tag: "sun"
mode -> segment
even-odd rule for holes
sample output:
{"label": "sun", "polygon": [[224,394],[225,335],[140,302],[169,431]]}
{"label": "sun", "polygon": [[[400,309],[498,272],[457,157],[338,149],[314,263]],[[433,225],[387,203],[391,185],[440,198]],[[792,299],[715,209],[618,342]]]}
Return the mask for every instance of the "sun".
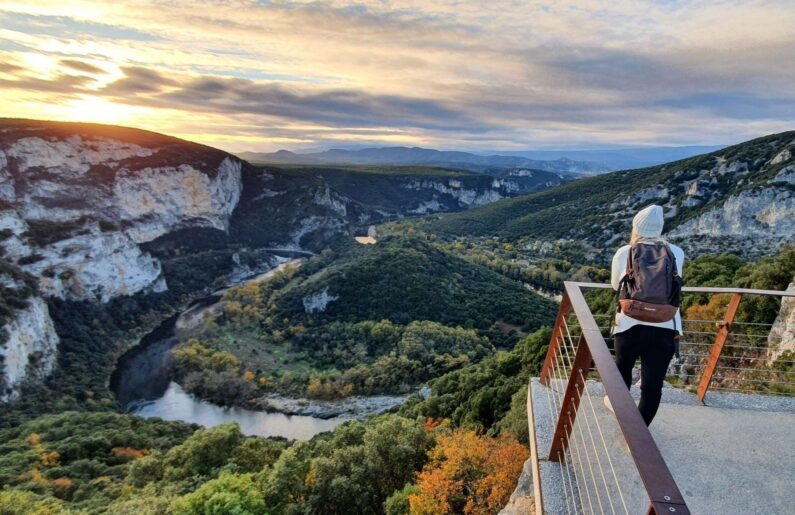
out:
{"label": "sun", "polygon": [[84,96],[77,99],[69,100],[54,109],[60,112],[58,118],[63,120],[112,124],[122,124],[129,123],[145,115],[146,108],[115,103],[102,98],[91,96]]}

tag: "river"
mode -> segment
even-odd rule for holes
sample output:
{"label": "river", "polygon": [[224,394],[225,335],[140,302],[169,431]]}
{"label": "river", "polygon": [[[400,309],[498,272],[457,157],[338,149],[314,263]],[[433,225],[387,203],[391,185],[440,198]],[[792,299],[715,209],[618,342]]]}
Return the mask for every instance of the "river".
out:
{"label": "river", "polygon": [[[196,319],[202,310],[211,306],[220,300],[225,288],[194,302],[184,311],[165,320],[155,329],[142,338],[140,343],[121,356],[111,377],[110,385],[120,403],[132,413],[145,418],[157,417],[167,420],[177,420],[209,427],[236,421],[245,435],[306,440],[319,433],[329,431],[347,421],[396,406],[405,400],[405,396],[385,396],[373,397],[369,403],[359,397],[353,402],[339,402],[336,416],[318,416],[249,410],[238,407],[222,407],[200,399],[186,392],[173,379],[173,361],[170,351],[179,342],[174,335],[175,326],[187,319]],[[291,399],[284,405],[303,406],[309,414],[319,407],[329,413],[329,403],[317,403],[303,399]],[[244,282],[261,280],[298,260],[294,259]],[[365,408],[359,409],[363,403]]]}
{"label": "river", "polygon": [[211,427],[230,422],[237,422],[243,434],[253,436],[272,436],[300,440],[307,440],[319,433],[333,430],[337,426],[354,418],[353,416],[341,416],[325,419],[303,415],[286,415],[281,413],[257,411],[236,407],[223,407],[201,400],[186,392],[175,382],[169,381],[165,390],[157,399],[148,401],[144,400],[133,401],[128,406],[132,413],[145,418],[157,417],[167,420],[178,420],[198,424],[205,427]]}

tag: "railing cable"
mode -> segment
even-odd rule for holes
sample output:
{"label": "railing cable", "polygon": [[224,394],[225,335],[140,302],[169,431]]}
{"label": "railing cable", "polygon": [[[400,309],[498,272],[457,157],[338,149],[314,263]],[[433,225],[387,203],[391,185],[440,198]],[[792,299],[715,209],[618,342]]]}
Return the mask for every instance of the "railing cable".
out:
{"label": "railing cable", "polygon": [[[599,488],[597,484],[590,456],[587,450],[588,448],[584,435],[584,430],[582,429],[583,423],[579,422],[576,427],[569,414],[568,418],[572,427],[572,433],[577,432],[578,431],[584,452],[581,453],[579,446],[578,448],[578,454],[585,454],[587,463],[591,478],[591,482],[594,488],[594,496],[596,499],[600,509],[600,513],[604,513],[604,508],[602,504],[602,500],[600,495],[598,495]],[[575,372],[573,368],[573,359],[566,349],[567,356],[570,363],[572,363],[571,375],[574,376]],[[581,403],[581,396],[579,388],[574,388],[578,399],[577,408]],[[590,508],[592,513],[594,512],[590,497],[590,491],[586,488],[586,492],[588,495]],[[574,420],[579,421],[584,418],[587,419],[587,414],[582,414],[578,408],[578,413],[581,413],[580,417]],[[605,482],[605,490],[609,496],[609,490]],[[612,499],[610,498],[611,508],[615,514],[615,510],[612,505]],[[585,476],[585,470],[581,462],[581,467],[583,470],[583,476]],[[579,345],[587,345],[581,341],[580,341]],[[585,388],[585,383],[583,379],[582,387]],[[594,449],[597,458],[598,460],[598,452]],[[571,402],[573,407],[575,406],[572,398]],[[580,461],[582,462],[582,456],[580,456]],[[576,435],[573,440],[576,442]],[[582,376],[581,371],[578,375]]]}
{"label": "railing cable", "polygon": [[605,452],[612,475],[618,489],[619,495],[626,514],[629,515],[629,513],[620,483],[617,476],[614,465],[611,458],[603,431],[594,407],[592,398],[587,388],[585,388],[585,396],[591,409],[602,444],[605,450]]}
{"label": "railing cable", "polygon": [[[581,451],[577,445],[576,439],[573,438],[574,430],[574,423],[571,417],[571,408],[568,407],[570,401],[564,397],[562,400],[561,414],[564,410],[567,415],[570,430],[567,437],[569,444],[568,448],[569,452],[569,460],[572,465],[572,470],[577,481],[577,492],[580,499],[580,505],[583,511],[585,506],[584,500],[582,496],[582,492],[584,489],[589,502],[589,506],[593,514],[590,492],[587,488],[587,483],[585,480],[585,471],[581,456]],[[579,478],[574,467],[575,450],[577,455],[577,459],[581,473]],[[573,363],[568,355],[569,360],[567,369],[559,367],[555,370],[562,372],[572,368]],[[565,382],[565,377],[557,376],[560,380]],[[561,353],[561,361],[565,361]],[[566,447],[564,442],[564,448]]]}
{"label": "railing cable", "polygon": [[[587,411],[578,410],[581,418],[585,420],[585,427],[587,427],[599,470],[605,489],[612,512],[616,513],[614,504],[606,478],[604,471],[602,462],[596,449],[596,440],[594,437]],[[623,493],[610,457],[610,453],[603,435],[602,437],[603,449],[613,473],[625,513],[628,513],[625,502],[623,497]],[[592,462],[589,457],[588,463],[591,476],[591,482],[594,486],[596,493],[599,490],[593,469]],[[583,388],[588,396],[586,379],[581,369],[575,370],[571,370],[572,375],[578,374],[582,381]],[[571,368],[573,361],[572,357],[568,352],[568,348],[563,348]],[[584,448],[588,448],[584,435],[584,431],[581,429],[580,436]],[[601,497],[595,494],[602,513],[604,513],[604,509]],[[579,388],[575,389],[580,405],[582,405],[582,395]],[[591,412],[597,425],[599,423],[591,401]],[[572,425],[572,429],[576,430],[571,420],[569,415],[569,421]],[[561,361],[565,361],[562,355],[561,356]],[[601,434],[601,426],[599,425],[599,429]],[[590,455],[586,452],[586,456]],[[580,345],[585,344],[581,342]]]}

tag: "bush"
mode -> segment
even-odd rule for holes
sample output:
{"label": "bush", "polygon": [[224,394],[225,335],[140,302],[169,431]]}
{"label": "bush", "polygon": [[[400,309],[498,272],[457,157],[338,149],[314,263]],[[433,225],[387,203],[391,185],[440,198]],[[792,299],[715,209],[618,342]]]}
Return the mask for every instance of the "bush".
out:
{"label": "bush", "polygon": [[215,479],[203,484],[195,491],[175,500],[171,505],[171,511],[176,515],[266,515],[268,512],[259,489],[249,474],[240,475],[225,473]]}

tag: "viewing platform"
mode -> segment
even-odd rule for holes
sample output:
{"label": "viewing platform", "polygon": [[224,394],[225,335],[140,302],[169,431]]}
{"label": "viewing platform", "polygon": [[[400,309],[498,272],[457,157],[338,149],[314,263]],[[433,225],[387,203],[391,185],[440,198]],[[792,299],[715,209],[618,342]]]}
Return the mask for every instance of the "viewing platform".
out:
{"label": "viewing platform", "polygon": [[532,474],[536,512],[548,514],[606,513],[611,514],[789,514],[795,511],[795,354],[787,350],[795,343],[770,332],[772,324],[741,321],[741,303],[748,298],[752,308],[777,306],[782,298],[795,303],[795,292],[714,288],[684,288],[685,295],[724,296],[725,311],[721,320],[683,319],[684,335],[681,339],[681,357],[673,360],[668,377],[676,386],[666,383],[660,408],[649,429],[635,406],[641,390],[635,385],[628,391],[614,363],[609,341],[610,314],[591,313],[586,292],[610,287],[602,284],[567,282],[541,376],[530,380],[528,392],[528,416],[531,456],[525,468]]}

